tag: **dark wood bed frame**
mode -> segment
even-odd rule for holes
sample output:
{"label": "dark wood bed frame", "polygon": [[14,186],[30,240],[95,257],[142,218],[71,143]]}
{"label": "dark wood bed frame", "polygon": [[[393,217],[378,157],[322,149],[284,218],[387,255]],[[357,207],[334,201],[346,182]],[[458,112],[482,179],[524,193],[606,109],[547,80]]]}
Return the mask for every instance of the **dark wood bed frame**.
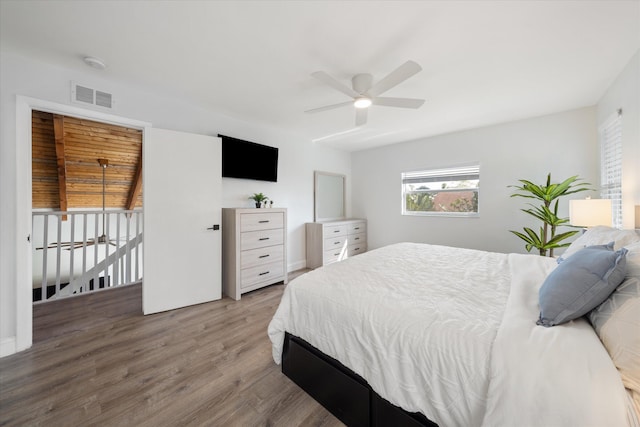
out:
{"label": "dark wood bed frame", "polygon": [[368,426],[381,427],[385,426],[402,427],[437,427],[437,425],[419,413],[410,413],[392,404],[378,395],[362,377],[358,375],[338,361],[326,355],[305,341],[286,332],[282,358],[282,372],[340,420],[348,426]]}

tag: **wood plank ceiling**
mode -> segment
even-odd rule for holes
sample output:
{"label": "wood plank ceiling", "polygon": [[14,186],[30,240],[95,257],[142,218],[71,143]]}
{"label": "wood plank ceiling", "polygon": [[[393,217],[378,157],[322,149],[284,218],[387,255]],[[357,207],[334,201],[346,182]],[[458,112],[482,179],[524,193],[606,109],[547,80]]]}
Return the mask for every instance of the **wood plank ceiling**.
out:
{"label": "wood plank ceiling", "polygon": [[142,207],[142,131],[93,121],[43,112],[33,111],[32,116],[32,205],[34,209],[47,208],[64,211],[76,208],[102,208],[103,198],[103,170],[98,159],[105,159],[109,162],[105,170],[105,208],[133,209]]}

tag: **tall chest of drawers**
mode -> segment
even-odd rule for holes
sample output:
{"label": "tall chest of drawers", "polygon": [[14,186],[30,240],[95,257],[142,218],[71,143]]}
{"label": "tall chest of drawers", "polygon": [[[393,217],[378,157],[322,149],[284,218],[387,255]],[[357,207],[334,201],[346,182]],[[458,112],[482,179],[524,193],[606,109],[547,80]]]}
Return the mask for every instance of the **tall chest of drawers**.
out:
{"label": "tall chest of drawers", "polygon": [[287,211],[283,208],[248,209],[242,208],[222,208],[222,276],[224,294],[238,301],[242,294],[272,284],[280,282],[287,283],[287,270],[286,265]]}
{"label": "tall chest of drawers", "polygon": [[367,234],[366,232],[367,224],[365,219],[347,219],[346,220],[306,223],[306,262],[308,268],[315,268],[335,262],[343,260],[347,258],[367,251]]}

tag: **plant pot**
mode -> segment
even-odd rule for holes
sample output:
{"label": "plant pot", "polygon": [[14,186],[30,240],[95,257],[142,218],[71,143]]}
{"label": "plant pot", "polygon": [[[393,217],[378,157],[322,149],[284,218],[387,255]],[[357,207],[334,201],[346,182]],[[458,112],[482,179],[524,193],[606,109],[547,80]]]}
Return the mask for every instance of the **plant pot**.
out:
{"label": "plant pot", "polygon": [[259,202],[255,202],[256,209],[257,208],[261,208],[261,203]]}

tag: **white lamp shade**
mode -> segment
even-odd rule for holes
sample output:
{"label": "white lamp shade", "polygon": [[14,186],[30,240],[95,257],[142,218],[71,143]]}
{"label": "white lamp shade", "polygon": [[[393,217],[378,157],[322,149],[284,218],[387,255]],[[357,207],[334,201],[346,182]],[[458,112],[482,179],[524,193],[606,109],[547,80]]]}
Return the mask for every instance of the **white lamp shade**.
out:
{"label": "white lamp shade", "polygon": [[586,227],[591,227],[601,225],[612,227],[612,207],[610,199],[578,199],[569,201],[569,210],[570,224],[575,226]]}

